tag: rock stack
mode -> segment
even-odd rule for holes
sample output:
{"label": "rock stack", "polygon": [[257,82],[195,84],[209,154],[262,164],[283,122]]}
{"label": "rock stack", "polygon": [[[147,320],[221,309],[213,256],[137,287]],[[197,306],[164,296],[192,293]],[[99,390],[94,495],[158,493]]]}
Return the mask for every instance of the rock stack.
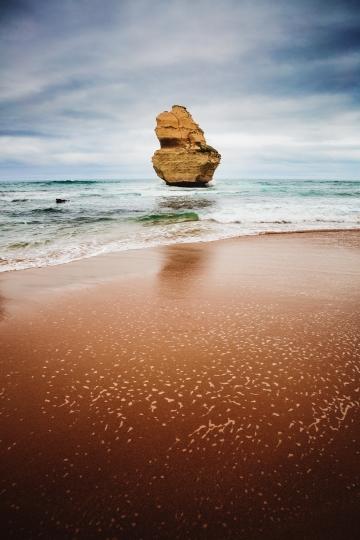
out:
{"label": "rock stack", "polygon": [[155,131],[160,143],[161,148],[155,152],[152,158],[153,166],[158,176],[164,180],[168,185],[191,187],[205,186],[213,177],[214,172],[220,161],[221,157],[217,151],[206,143],[203,130],[194,121],[191,115],[184,106],[174,105],[170,112],[166,111],[159,114],[156,119],[157,123]]}

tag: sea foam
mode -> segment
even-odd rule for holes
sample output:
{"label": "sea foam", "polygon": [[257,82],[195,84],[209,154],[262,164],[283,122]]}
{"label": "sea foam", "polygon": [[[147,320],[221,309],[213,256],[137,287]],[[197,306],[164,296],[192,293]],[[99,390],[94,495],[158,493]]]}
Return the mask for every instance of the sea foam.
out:
{"label": "sea foam", "polygon": [[[219,180],[205,189],[168,187],[155,179],[143,180],[49,180],[43,181],[0,181],[0,271],[4,271],[59,264],[104,253],[175,243],[205,241],[256,234],[327,229],[360,229],[360,181],[341,180]],[[62,205],[55,205],[58,197],[69,199]]]}

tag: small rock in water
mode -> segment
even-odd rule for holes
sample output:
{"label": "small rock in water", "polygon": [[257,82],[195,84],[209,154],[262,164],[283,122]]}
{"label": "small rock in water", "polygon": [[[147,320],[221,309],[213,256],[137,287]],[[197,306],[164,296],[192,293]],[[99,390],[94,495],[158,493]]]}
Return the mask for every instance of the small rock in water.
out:
{"label": "small rock in water", "polygon": [[69,201],[68,199],[58,198],[56,198],[56,203],[59,204],[64,203]]}
{"label": "small rock in water", "polygon": [[174,105],[170,112],[166,111],[159,114],[156,119],[157,123],[155,131],[160,143],[161,148],[155,152],[152,158],[153,166],[157,175],[169,185],[192,187],[197,186],[205,186],[213,177],[214,171],[220,162],[221,156],[215,149],[206,143],[203,130],[194,121],[191,115],[184,106]]}

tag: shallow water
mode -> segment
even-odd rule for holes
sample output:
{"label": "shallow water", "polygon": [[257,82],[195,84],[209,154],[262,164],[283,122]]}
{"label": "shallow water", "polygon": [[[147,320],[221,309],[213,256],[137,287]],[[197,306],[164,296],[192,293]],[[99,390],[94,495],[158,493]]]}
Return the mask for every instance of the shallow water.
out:
{"label": "shallow water", "polygon": [[[205,189],[169,187],[155,179],[142,180],[122,180],[0,181],[0,271],[58,264],[99,254],[136,248],[182,242],[206,241],[252,234],[325,229],[345,229],[360,228],[360,181],[338,180],[219,180]],[[67,199],[66,203],[56,204],[56,197]]]}

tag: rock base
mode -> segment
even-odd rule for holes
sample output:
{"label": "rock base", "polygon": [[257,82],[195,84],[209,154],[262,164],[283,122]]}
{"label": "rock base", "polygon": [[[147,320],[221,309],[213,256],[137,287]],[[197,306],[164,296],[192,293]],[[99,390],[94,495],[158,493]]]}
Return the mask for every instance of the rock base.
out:
{"label": "rock base", "polygon": [[190,181],[169,182],[165,181],[168,186],[182,187],[189,188],[205,188],[209,187],[209,183],[208,182],[200,181],[188,182]]}

